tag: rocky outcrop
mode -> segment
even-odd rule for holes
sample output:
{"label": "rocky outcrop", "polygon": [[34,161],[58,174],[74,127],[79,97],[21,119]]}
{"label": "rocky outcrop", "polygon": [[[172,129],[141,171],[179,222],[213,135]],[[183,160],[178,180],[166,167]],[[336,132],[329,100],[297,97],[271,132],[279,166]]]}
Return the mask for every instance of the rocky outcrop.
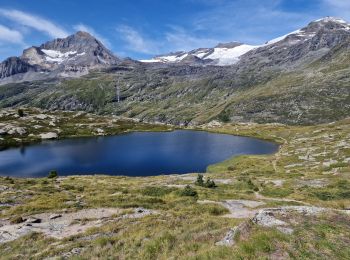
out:
{"label": "rocky outcrop", "polygon": [[14,125],[8,124],[0,124],[0,135],[19,135],[21,136],[27,134],[27,129],[24,127],[19,127]]}
{"label": "rocky outcrop", "polygon": [[44,133],[40,134],[41,139],[45,140],[56,139],[58,138],[58,134],[53,132],[48,132],[50,133]]}
{"label": "rocky outcrop", "polygon": [[12,75],[29,72],[30,71],[34,71],[37,69],[36,68],[25,61],[17,57],[11,57],[0,63],[0,79],[12,76]]}

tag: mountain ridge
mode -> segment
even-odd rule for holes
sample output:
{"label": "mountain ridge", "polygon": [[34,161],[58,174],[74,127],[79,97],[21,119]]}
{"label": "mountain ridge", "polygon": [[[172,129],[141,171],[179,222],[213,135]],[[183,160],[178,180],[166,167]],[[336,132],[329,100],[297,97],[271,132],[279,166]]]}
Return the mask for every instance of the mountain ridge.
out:
{"label": "mountain ridge", "polygon": [[[181,63],[184,58],[191,55],[203,60],[199,63],[222,66],[233,65],[240,61],[240,58],[251,51],[270,46],[285,40],[292,38],[297,41],[303,38],[308,37],[312,38],[315,35],[309,34],[305,34],[305,30],[313,30],[320,29],[323,27],[330,27],[334,26],[338,29],[343,29],[350,32],[350,24],[342,19],[334,17],[326,17],[310,22],[307,26],[282,36],[278,37],[260,45],[250,45],[238,42],[222,43],[212,48],[201,48],[189,51],[180,51],[162,55],[159,55],[149,60],[140,60],[143,62],[155,63],[159,62],[166,63]],[[214,51],[217,55],[213,55]]]}
{"label": "mountain ridge", "polygon": [[[53,72],[21,73],[27,77],[25,82],[17,82],[0,86],[0,107],[33,106],[51,110],[83,110],[96,113],[117,115],[135,118],[142,121],[170,123],[177,125],[196,125],[215,120],[226,122],[245,122],[299,124],[325,123],[344,118],[350,114],[350,26],[342,20],[327,18],[311,23],[297,31],[286,35],[263,46],[246,52],[234,64],[226,66],[213,65],[211,59],[205,60],[189,54],[180,62],[165,62],[146,63],[127,60],[111,65],[103,66],[75,78],[59,76],[48,78]],[[243,44],[233,43],[228,45],[217,45],[221,47],[239,47]],[[22,68],[36,71],[34,66],[26,68],[25,63]],[[209,49],[203,48],[197,51],[206,51]]]}

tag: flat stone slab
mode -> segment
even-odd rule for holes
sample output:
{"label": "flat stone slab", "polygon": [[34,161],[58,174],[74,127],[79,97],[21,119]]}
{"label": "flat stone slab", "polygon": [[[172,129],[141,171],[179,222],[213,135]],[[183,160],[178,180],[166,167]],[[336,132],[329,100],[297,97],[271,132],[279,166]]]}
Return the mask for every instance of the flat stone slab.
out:
{"label": "flat stone slab", "polygon": [[47,133],[44,133],[40,134],[41,139],[46,140],[55,139],[59,138],[58,137],[57,133],[51,132]]}
{"label": "flat stone slab", "polygon": [[[10,224],[9,221],[1,220],[0,231],[0,244],[14,240],[31,232],[39,232],[51,237],[58,239],[60,239],[85,232],[89,228],[102,226],[104,224],[109,222],[127,218],[140,218],[156,213],[155,211],[142,208],[138,208],[134,209],[134,213],[127,214],[113,218],[113,215],[120,214],[124,210],[117,208],[98,208],[94,209],[84,209],[76,212],[55,214],[51,213],[45,213],[28,216],[29,223],[14,224]],[[84,222],[80,224],[79,220],[84,220]]]}

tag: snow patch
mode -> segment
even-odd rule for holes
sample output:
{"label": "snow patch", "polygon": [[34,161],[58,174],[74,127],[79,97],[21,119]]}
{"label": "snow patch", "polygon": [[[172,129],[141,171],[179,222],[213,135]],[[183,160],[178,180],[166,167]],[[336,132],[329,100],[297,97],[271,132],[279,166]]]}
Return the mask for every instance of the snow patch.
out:
{"label": "snow patch", "polygon": [[285,35],[281,36],[267,42],[265,45],[268,45],[273,44],[279,42],[283,40],[288,36],[291,35],[298,34],[302,31],[301,30],[297,30],[295,31],[294,31]]}
{"label": "snow patch", "polygon": [[239,57],[248,52],[260,46],[255,46],[243,44],[243,45],[238,46],[233,48],[214,48],[214,52],[206,57],[206,59],[211,59],[216,60],[218,61],[217,65],[223,66],[227,65],[231,65],[234,64],[239,61]]}
{"label": "snow patch", "polygon": [[139,61],[149,63],[154,62],[161,62],[165,63],[170,62],[178,62],[182,60],[188,56],[188,54],[186,53],[182,55],[177,55],[159,56],[158,57],[148,60],[141,60]]}
{"label": "snow patch", "polygon": [[46,56],[45,57],[46,61],[51,62],[55,62],[59,63],[63,62],[68,59],[70,59],[73,57],[85,55],[85,52],[81,53],[77,53],[77,51],[70,51],[63,53],[59,51],[46,49],[41,49],[42,52],[45,53]]}
{"label": "snow patch", "polygon": [[[209,59],[216,60],[218,65],[223,66],[227,65],[231,65],[235,63],[239,60],[239,57],[251,50],[256,48],[260,46],[253,46],[244,44],[233,48],[214,48],[214,52],[208,55],[211,50],[205,51],[198,51],[197,53],[193,53],[193,55],[201,59]],[[190,54],[186,53],[182,55],[175,55],[161,56],[148,60],[139,60],[142,62],[148,63],[157,62],[161,62],[165,63],[170,62],[180,62]]]}
{"label": "snow patch", "polygon": [[346,24],[347,24],[349,23],[344,20],[340,18],[332,17],[326,17],[313,21],[316,22],[336,22]]}
{"label": "snow patch", "polygon": [[208,51],[201,51],[199,52],[198,52],[194,55],[197,56],[198,58],[202,58],[201,59],[208,54]]}

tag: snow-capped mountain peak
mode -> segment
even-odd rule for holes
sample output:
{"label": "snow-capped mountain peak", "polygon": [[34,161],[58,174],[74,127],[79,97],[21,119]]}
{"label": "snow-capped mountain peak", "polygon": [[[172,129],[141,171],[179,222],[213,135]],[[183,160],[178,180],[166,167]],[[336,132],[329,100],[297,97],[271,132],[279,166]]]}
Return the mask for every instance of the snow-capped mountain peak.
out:
{"label": "snow-capped mountain peak", "polygon": [[332,30],[341,30],[350,31],[350,24],[343,19],[332,17],[325,17],[320,19],[319,19],[312,22],[307,26],[271,40],[261,45],[249,45],[236,42],[226,43],[222,43],[213,48],[202,48],[186,52],[178,52],[165,55],[157,56],[149,60],[141,60],[141,62],[179,63],[188,60],[191,56],[199,59],[193,59],[197,63],[201,63],[221,66],[232,65],[238,62],[243,55],[255,49],[272,46],[271,48],[277,44],[293,45],[305,42],[313,38],[323,27]]}
{"label": "snow-capped mountain peak", "polygon": [[328,16],[314,21],[315,22],[334,22],[344,24],[349,24],[348,22],[340,18]]}
{"label": "snow-capped mountain peak", "polygon": [[199,58],[195,60],[202,61],[221,66],[230,65],[235,63],[239,61],[239,57],[251,50],[259,46],[254,46],[240,43],[236,42],[231,43],[222,43],[213,48],[203,48],[197,49],[187,52],[179,52],[167,54],[168,55],[157,56],[152,59],[148,60],[141,60],[141,62],[151,62],[174,63],[181,62],[190,58],[190,57]]}
{"label": "snow-capped mountain peak", "polygon": [[66,38],[50,41],[43,44],[38,47],[34,46],[23,51],[23,55],[21,57],[24,61],[31,65],[38,65],[46,69],[55,69],[63,67],[66,69],[81,67],[86,68],[98,66],[102,64],[115,64],[118,60],[118,59],[96,39],[88,33],[84,32],[77,32],[77,33]]}

